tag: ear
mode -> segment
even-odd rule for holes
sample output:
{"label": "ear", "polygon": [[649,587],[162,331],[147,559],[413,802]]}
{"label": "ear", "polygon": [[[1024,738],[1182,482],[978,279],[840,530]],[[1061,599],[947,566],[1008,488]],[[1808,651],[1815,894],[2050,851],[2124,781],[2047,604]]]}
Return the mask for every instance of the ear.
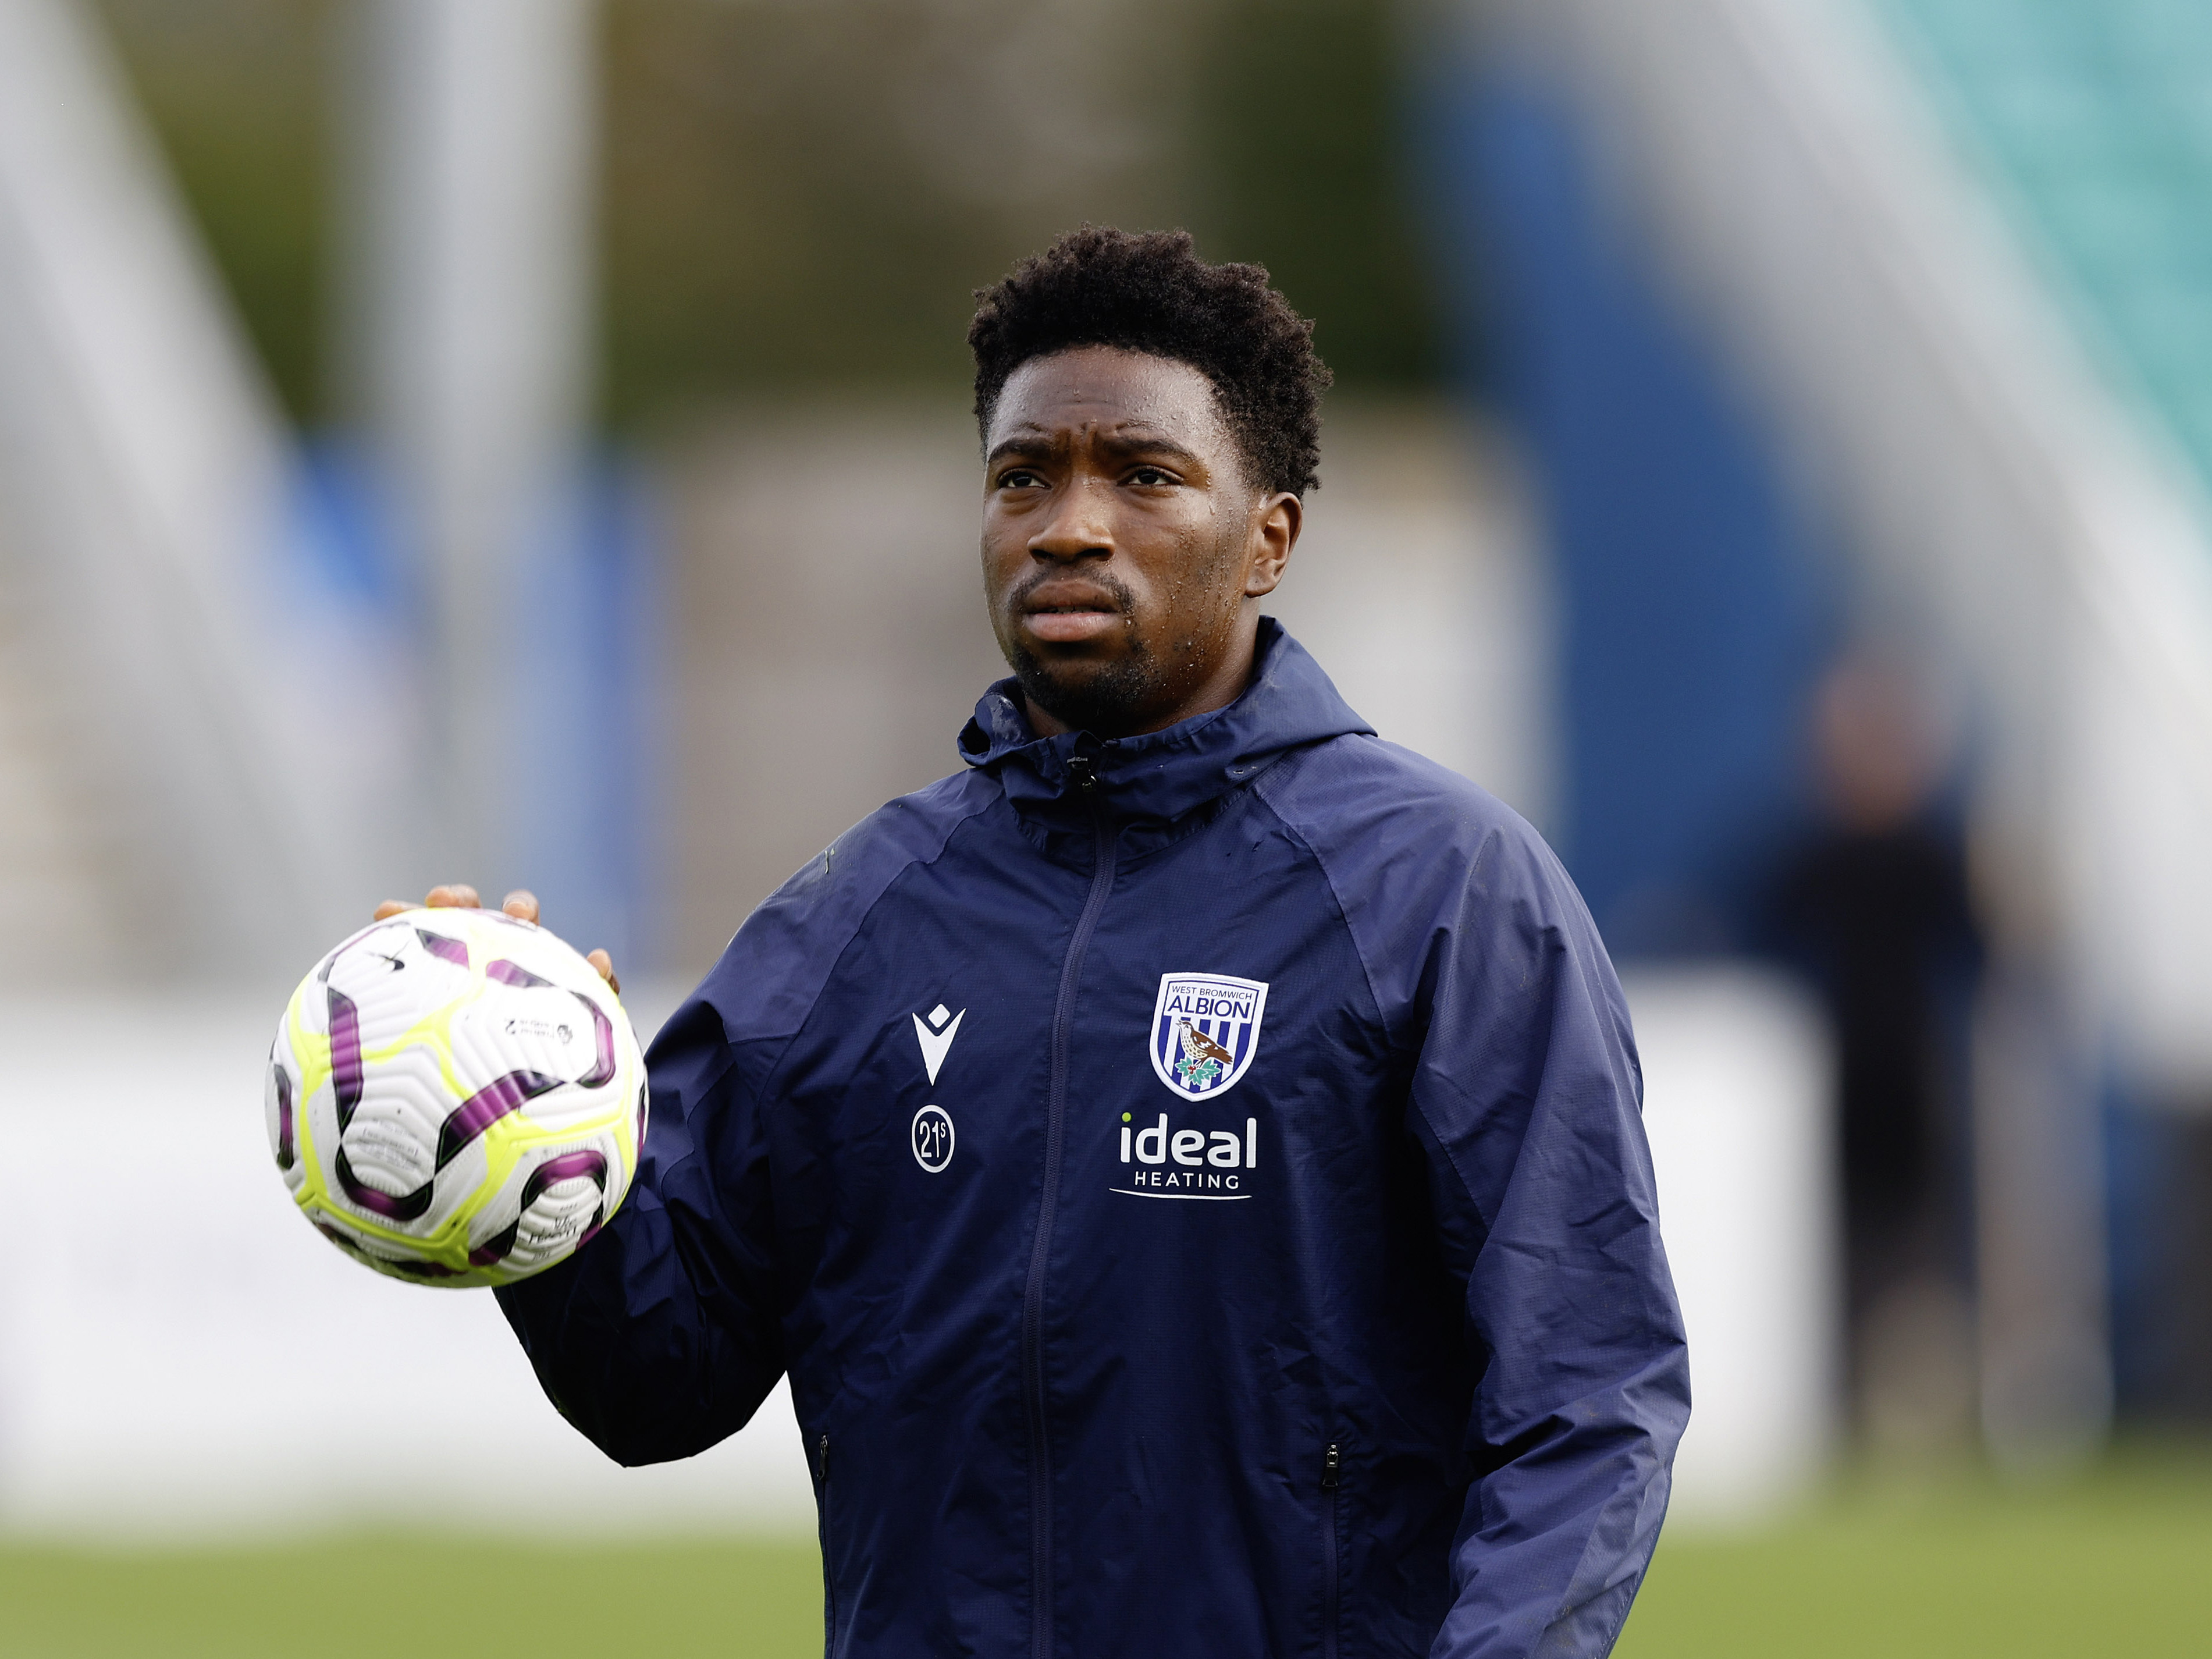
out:
{"label": "ear", "polygon": [[1255,506],[1249,539],[1243,593],[1246,598],[1258,598],[1272,592],[1279,584],[1291,556],[1303,525],[1303,503],[1298,496],[1285,492],[1264,497]]}

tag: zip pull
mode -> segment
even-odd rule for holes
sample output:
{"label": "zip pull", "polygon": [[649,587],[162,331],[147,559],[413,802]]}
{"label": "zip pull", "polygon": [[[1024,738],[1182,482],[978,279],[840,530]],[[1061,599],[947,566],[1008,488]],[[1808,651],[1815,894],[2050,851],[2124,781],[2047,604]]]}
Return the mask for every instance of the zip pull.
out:
{"label": "zip pull", "polygon": [[826,1485],[830,1478],[830,1437],[825,1431],[819,1436],[818,1449],[818,1462],[822,1479]]}
{"label": "zip pull", "polygon": [[1095,794],[1097,786],[1094,763],[1091,757],[1081,754],[1072,754],[1066,763],[1066,769],[1079,792],[1087,798]]}
{"label": "zip pull", "polygon": [[1321,1485],[1322,1491],[1333,1492],[1338,1490],[1341,1483],[1341,1447],[1336,1443],[1330,1443],[1326,1449]]}

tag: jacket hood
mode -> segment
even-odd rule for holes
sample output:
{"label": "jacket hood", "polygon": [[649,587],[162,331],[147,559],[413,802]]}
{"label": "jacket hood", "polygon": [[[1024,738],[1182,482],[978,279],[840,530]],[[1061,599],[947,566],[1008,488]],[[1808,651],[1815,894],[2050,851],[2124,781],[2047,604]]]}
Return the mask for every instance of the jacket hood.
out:
{"label": "jacket hood", "polygon": [[971,769],[994,775],[1016,807],[1034,809],[1062,800],[1073,790],[1068,759],[1078,753],[1089,757],[1106,809],[1122,821],[1174,822],[1249,780],[1292,750],[1344,734],[1373,735],[1373,728],[1349,708],[1317,662],[1271,617],[1260,619],[1252,682],[1236,702],[1158,732],[1107,740],[1083,730],[1042,738],[1030,726],[1017,679],[1003,678],[985,693],[959,738],[960,757]]}

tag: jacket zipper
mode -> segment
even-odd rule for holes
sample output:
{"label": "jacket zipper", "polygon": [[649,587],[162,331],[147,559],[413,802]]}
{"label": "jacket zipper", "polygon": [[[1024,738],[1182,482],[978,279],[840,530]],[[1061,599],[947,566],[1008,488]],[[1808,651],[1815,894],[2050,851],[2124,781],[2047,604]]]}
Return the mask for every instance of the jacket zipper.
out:
{"label": "jacket zipper", "polygon": [[1083,957],[1111,886],[1115,862],[1115,836],[1096,798],[1097,781],[1090,757],[1076,754],[1068,760],[1069,773],[1092,811],[1097,843],[1091,886],[1064,960],[1052,1031],[1043,1177],[1035,1239],[1024,1289],[1022,1330],[1022,1351],[1030,1434],[1032,1567],[1032,1659],[1052,1659],[1054,1650],[1053,1534],[1050,1473],[1042,1352],[1042,1326],[1046,1273],[1063,1154],[1066,1082],[1073,1004]]}
{"label": "jacket zipper", "polygon": [[1324,1549],[1324,1593],[1322,1644],[1323,1659],[1337,1659],[1339,1646],[1339,1493],[1341,1483],[1342,1460],[1340,1443],[1332,1442],[1326,1447],[1321,1485],[1326,1498]]}
{"label": "jacket zipper", "polygon": [[837,1603],[831,1559],[830,1530],[831,1495],[830,1486],[830,1436],[825,1431],[820,1435],[818,1443],[818,1467],[821,1482],[819,1518],[825,1597],[825,1656],[835,1652],[837,1626]]}

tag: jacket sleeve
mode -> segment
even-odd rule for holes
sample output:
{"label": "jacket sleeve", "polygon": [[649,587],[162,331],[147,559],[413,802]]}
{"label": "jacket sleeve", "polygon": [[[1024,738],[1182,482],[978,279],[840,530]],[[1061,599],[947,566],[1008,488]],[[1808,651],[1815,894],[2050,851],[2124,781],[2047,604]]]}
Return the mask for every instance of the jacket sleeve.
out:
{"label": "jacket sleeve", "polygon": [[1409,1100],[1414,1133],[1427,1150],[1431,1192],[1447,1258],[1465,1285],[1467,1315],[1484,1364],[1465,1446],[1474,1475],[1452,1548],[1452,1605],[1432,1649],[1432,1659],[1606,1655],[1617,1638],[1653,1551],[1668,1498],[1671,1460],[1690,1411],[1684,1328],[1660,1237],[1652,1167],[1640,1119],[1641,1082],[1625,1001],[1594,927],[1566,876],[1533,832],[1518,825],[1486,836],[1463,885],[1431,928],[1412,1004],[1419,1054]]}
{"label": "jacket sleeve", "polygon": [[495,1292],[549,1398],[569,1421],[616,1462],[629,1466],[677,1459],[701,1452],[744,1425],[783,1373],[767,1147],[744,1045],[732,1043],[708,994],[710,984],[672,1017],[647,1056],[651,1100],[647,1143],[631,1191],[610,1224],[566,1263]]}
{"label": "jacket sleeve", "polygon": [[786,1288],[777,1271],[798,1229],[777,1214],[771,1180],[771,1109],[783,1094],[776,1072],[843,951],[881,896],[906,867],[936,857],[957,827],[998,798],[994,785],[963,775],[891,804],[848,830],[752,912],[695,996],[672,1018],[647,1053],[651,1121],[636,1182],[611,1223],[568,1262],[496,1293],[550,1398],[569,1420],[617,1462],[640,1464],[691,1456],[743,1427],[785,1371]]}

